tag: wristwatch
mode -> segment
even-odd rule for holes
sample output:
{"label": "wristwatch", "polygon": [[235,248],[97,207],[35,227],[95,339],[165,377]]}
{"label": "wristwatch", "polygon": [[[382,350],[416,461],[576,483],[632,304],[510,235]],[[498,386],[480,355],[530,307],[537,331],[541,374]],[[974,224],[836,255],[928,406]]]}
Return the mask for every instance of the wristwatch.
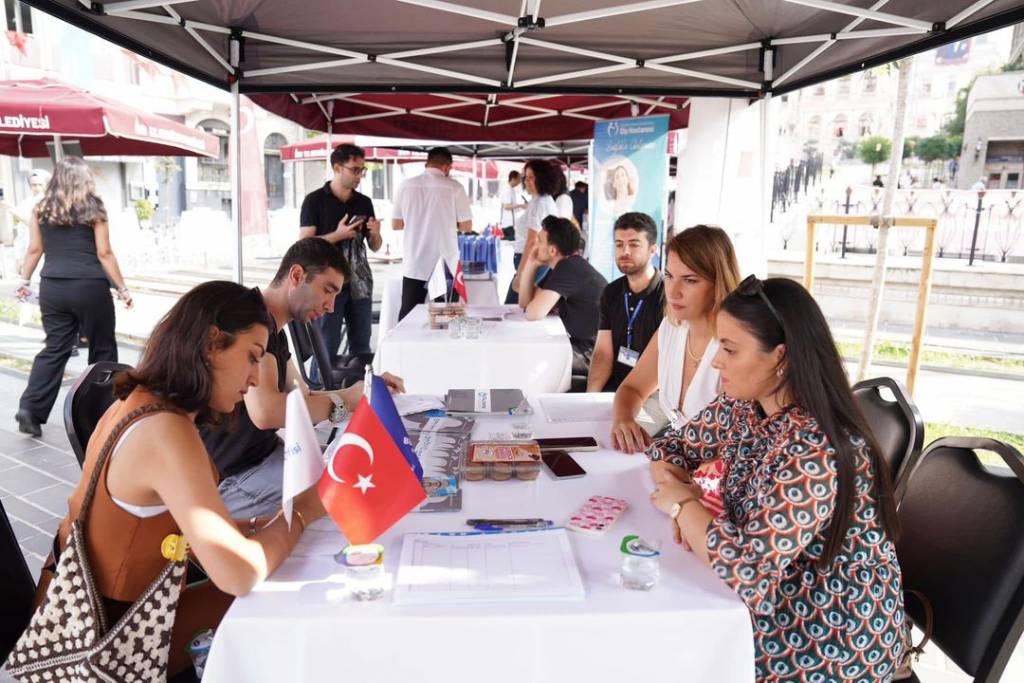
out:
{"label": "wristwatch", "polygon": [[674,520],[676,520],[684,507],[690,502],[699,501],[699,498],[695,496],[689,496],[673,504],[669,511],[669,517]]}
{"label": "wristwatch", "polygon": [[328,396],[333,404],[327,419],[333,424],[338,424],[343,421],[347,414],[347,410],[340,397],[333,393],[329,393]]}

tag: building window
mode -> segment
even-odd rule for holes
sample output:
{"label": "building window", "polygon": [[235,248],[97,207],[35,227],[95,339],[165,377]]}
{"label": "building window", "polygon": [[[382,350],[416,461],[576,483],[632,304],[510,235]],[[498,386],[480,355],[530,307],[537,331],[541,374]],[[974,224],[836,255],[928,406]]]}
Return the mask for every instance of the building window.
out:
{"label": "building window", "polygon": [[284,169],[279,149],[287,144],[286,138],[278,133],[272,133],[266,137],[264,145],[264,169],[268,206],[270,210],[280,209],[284,204]]}
{"label": "building window", "polygon": [[822,119],[820,115],[814,115],[809,120],[807,132],[807,139],[819,140],[821,136],[821,129]]}
{"label": "building window", "polygon": [[1019,189],[1020,185],[1020,177],[1019,173],[1008,173],[1007,176],[1005,189]]}
{"label": "building window", "polygon": [[838,114],[833,120],[833,125],[832,125],[834,137],[843,139],[847,125],[847,118],[842,114]]}
{"label": "building window", "polygon": [[863,89],[864,93],[869,94],[875,93],[877,89],[877,77],[872,73],[864,73]]}
{"label": "building window", "polygon": [[823,97],[826,92],[824,84],[820,84],[815,87],[813,92],[814,96]]}
{"label": "building window", "polygon": [[920,95],[926,97],[930,96],[932,93],[932,83],[930,79],[922,79],[920,82]]}
{"label": "building window", "polygon": [[214,119],[208,119],[201,122],[197,127],[201,130],[217,137],[219,142],[219,153],[216,159],[205,157],[198,157],[198,180],[202,182],[229,183],[230,179],[228,161],[228,149],[230,128],[227,123]]}
{"label": "building window", "polygon": [[851,77],[847,76],[840,79],[838,83],[838,94],[841,96],[849,96],[851,89]]}
{"label": "building window", "polygon": [[951,96],[956,94],[957,90],[957,83],[954,79],[947,82],[947,95]]}
{"label": "building window", "polygon": [[859,135],[863,137],[872,135],[873,119],[871,113],[863,113],[859,119]]}
{"label": "building window", "polygon": [[28,34],[33,34],[31,7],[17,0],[5,0],[5,6],[7,22],[7,30]]}

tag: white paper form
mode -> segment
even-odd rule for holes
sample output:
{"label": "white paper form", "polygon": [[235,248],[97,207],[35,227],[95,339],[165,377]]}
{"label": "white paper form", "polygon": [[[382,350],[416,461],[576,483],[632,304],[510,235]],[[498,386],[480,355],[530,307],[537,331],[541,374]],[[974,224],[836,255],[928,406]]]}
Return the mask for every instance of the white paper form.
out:
{"label": "white paper form", "polygon": [[395,604],[437,604],[534,601],[576,601],[585,599],[585,592],[568,537],[563,528],[495,534],[408,534],[404,536],[394,596]]}

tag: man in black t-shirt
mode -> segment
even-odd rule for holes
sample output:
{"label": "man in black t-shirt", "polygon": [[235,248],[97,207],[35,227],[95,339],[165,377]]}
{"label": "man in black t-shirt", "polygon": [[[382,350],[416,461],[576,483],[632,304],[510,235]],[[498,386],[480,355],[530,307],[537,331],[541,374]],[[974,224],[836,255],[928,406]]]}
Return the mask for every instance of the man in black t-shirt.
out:
{"label": "man in black t-shirt", "polygon": [[[365,152],[361,147],[346,143],[335,148],[330,159],[334,174],[332,180],[305,196],[300,213],[300,238],[316,236],[336,245],[351,268],[351,275],[336,299],[333,311],[322,318],[321,327],[332,362],[337,358],[342,337],[342,323],[346,325],[351,354],[367,357],[371,355],[372,295],[373,279],[367,256],[367,248],[377,252],[382,244],[379,222],[376,218],[371,199],[356,190],[366,171]],[[310,377],[313,382],[318,382],[319,371],[314,360]]]}
{"label": "man in black t-shirt", "polygon": [[[311,392],[303,382],[291,357],[283,328],[292,320],[311,322],[329,313],[350,272],[349,267],[337,249],[321,239],[307,238],[294,243],[286,253],[272,282],[262,292],[265,305],[275,323],[276,331],[269,337],[266,352],[260,361],[259,383],[247,392],[234,417],[221,427],[201,427],[201,436],[221,476],[219,490],[226,506],[234,518],[274,515],[281,502],[283,444],[276,431],[284,427],[288,392],[297,385],[306,393],[308,410],[314,423],[327,420],[337,423],[357,405],[362,393],[362,382],[336,392]],[[394,390],[405,391],[401,380],[386,373],[382,377]]]}
{"label": "man in black t-shirt", "polygon": [[588,213],[588,184],[583,181],[577,181],[574,186],[574,189],[568,193],[573,203],[573,216],[581,228],[584,226],[584,214]]}
{"label": "man in black t-shirt", "polygon": [[[531,254],[526,254],[518,289],[520,307],[524,309],[529,320],[541,320],[556,307],[568,334],[573,348],[573,375],[586,375],[598,330],[599,314],[599,300],[607,281],[590,263],[576,253],[580,245],[579,232],[568,219],[549,215],[542,222],[542,229],[538,232],[536,246]],[[537,271],[541,265],[546,265],[551,269],[538,284],[534,284]]]}
{"label": "man in black t-shirt", "polygon": [[647,345],[657,332],[664,315],[664,285],[660,274],[650,262],[657,249],[657,228],[652,218],[641,212],[629,212],[616,219],[613,231],[617,267],[624,275],[610,283],[601,296],[599,330],[588,377],[588,392],[614,392],[636,364]]}

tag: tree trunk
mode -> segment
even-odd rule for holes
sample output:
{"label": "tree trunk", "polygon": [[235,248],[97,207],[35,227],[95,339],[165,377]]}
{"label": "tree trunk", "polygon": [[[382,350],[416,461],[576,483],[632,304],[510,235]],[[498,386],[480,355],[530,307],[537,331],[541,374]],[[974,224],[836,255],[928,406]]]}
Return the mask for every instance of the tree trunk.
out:
{"label": "tree trunk", "polygon": [[888,178],[884,191],[881,215],[878,225],[878,235],[876,260],[869,302],[867,322],[857,375],[858,382],[865,379],[872,359],[874,342],[879,321],[886,273],[887,246],[890,231],[889,221],[891,217],[894,198],[902,163],[904,144],[904,134],[908,95],[913,75],[913,57],[903,58],[898,64],[899,77],[892,143],[891,161]]}

